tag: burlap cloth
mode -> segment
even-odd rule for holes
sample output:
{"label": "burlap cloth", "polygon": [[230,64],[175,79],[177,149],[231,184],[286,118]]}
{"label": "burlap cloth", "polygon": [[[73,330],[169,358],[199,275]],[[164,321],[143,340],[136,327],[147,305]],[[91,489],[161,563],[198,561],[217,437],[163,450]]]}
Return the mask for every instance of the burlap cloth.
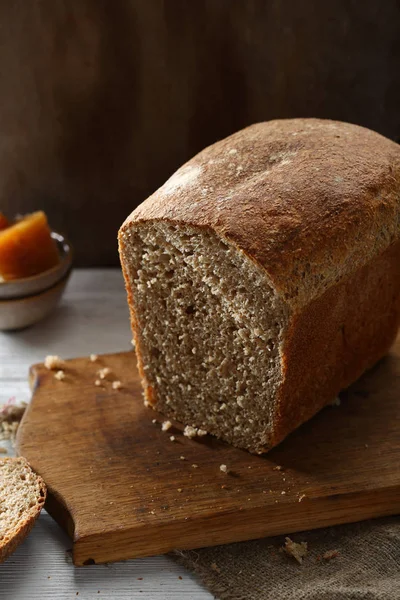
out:
{"label": "burlap cloth", "polygon": [[[400,600],[400,516],[289,535],[294,542],[308,542],[308,552],[301,564],[280,550],[285,541],[285,536],[182,552],[176,551],[173,558],[197,574],[204,585],[220,600]],[[323,558],[324,553],[338,550],[338,556],[327,560]]]}

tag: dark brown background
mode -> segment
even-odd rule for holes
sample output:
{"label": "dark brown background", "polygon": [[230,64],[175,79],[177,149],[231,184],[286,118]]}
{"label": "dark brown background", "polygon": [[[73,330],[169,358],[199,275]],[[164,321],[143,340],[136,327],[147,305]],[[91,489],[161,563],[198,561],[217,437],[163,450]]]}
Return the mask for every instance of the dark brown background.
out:
{"label": "dark brown background", "polygon": [[252,122],[278,117],[305,116],[329,117],[363,124],[397,140],[400,136],[400,2],[395,0],[339,0],[326,2],[319,0],[27,0],[1,0],[0,5],[0,134],[0,207],[10,215],[44,207],[54,227],[67,232],[75,244],[77,263],[86,265],[117,264],[116,229],[131,210],[165,180],[185,160],[206,145]]}

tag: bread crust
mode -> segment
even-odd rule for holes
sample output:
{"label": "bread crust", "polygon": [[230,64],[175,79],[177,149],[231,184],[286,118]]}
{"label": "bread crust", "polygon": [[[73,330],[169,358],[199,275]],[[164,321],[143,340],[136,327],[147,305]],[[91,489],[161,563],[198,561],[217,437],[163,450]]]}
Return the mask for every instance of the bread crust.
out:
{"label": "bread crust", "polygon": [[[400,240],[357,271],[330,288],[320,297],[311,302],[293,321],[287,334],[283,351],[284,379],[280,391],[270,447],[275,446],[291,432],[310,418],[324,406],[333,401],[339,392],[355,381],[385,355],[394,341],[400,324]],[[264,448],[256,452],[269,450]]]}
{"label": "bread crust", "polygon": [[[0,542],[0,563],[4,562],[16,549],[20,543],[24,540],[31,530],[43,507],[46,498],[47,490],[44,481],[39,475],[35,474],[36,479],[39,492],[39,495],[36,504],[30,510],[29,515],[25,515],[18,527],[14,529],[9,536]],[[2,461],[23,461],[23,469],[31,468],[27,461],[21,457],[17,458],[10,458],[3,458]]]}
{"label": "bread crust", "polygon": [[158,219],[210,229],[232,242],[266,270],[275,287],[297,310],[319,295],[341,277],[366,263],[400,237],[400,146],[377,133],[355,125],[322,119],[288,119],[255,124],[205,149],[180,168],[168,181],[134,211],[121,227],[120,236],[129,230],[129,224]]}
{"label": "bread crust", "polygon": [[[384,355],[392,343],[399,327],[400,291],[400,147],[376,133],[355,125],[319,119],[293,119],[255,124],[204,150],[180,169],[157,191],[131,214],[122,226],[119,233],[121,260],[124,271],[124,246],[130,227],[157,220],[211,230],[243,252],[265,272],[290,309],[289,325],[282,348],[283,380],[278,396],[271,441],[268,447],[250,447],[250,451],[258,453],[267,451],[313,415]],[[153,389],[148,390],[141,351],[141,335],[135,315],[134,301],[125,276],[134,332],[137,342],[138,361],[148,403],[155,404],[157,400]]]}

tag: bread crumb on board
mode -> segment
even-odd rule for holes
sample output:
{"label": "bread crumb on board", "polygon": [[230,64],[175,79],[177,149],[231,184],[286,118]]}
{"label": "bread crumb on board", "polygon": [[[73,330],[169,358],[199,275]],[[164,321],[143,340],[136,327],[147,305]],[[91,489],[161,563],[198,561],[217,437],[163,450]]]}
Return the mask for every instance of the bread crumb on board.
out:
{"label": "bread crumb on board", "polygon": [[183,434],[185,437],[192,438],[197,437],[195,436],[201,437],[207,435],[207,431],[203,429],[194,427],[189,425],[187,425],[184,429]]}
{"label": "bread crumb on board", "polygon": [[101,386],[102,384],[101,380],[100,379],[96,379],[95,382],[95,386]]}
{"label": "bread crumb on board", "polygon": [[228,465],[222,464],[220,466],[220,471],[226,473],[224,474],[228,474],[229,472],[229,470],[227,466]]}
{"label": "bread crumb on board", "polygon": [[64,380],[66,376],[64,371],[63,370],[59,370],[54,374],[54,378],[60,381]]}
{"label": "bread crumb on board", "polygon": [[174,442],[176,438],[174,438],[176,437],[172,435],[171,437],[170,435],[170,441],[173,442]]}
{"label": "bread crumb on board", "polygon": [[187,425],[184,429],[183,435],[186,437],[191,438],[192,438],[196,437],[197,433],[197,429],[194,427]]}
{"label": "bread crumb on board", "polygon": [[161,430],[164,432],[169,430],[172,426],[172,425],[171,421],[167,420],[168,421],[164,421],[161,426]]}
{"label": "bread crumb on board", "polygon": [[306,494],[301,494],[298,499],[298,502],[302,502],[303,499],[306,498]]}
{"label": "bread crumb on board", "polygon": [[65,364],[64,360],[62,360],[59,356],[55,355],[48,355],[45,357],[44,364],[45,368],[49,370],[58,370],[62,368]]}
{"label": "bread crumb on board", "polygon": [[303,542],[297,543],[292,540],[288,537],[285,538],[285,543],[283,547],[283,551],[288,555],[292,557],[300,564],[302,563],[304,558],[308,554],[307,542]]}
{"label": "bread crumb on board", "polygon": [[110,368],[108,367],[107,367],[100,369],[98,372],[99,377],[103,380],[109,378],[112,372]]}
{"label": "bread crumb on board", "polygon": [[96,354],[90,354],[90,361],[92,362],[96,362],[98,359],[98,355]]}
{"label": "bread crumb on board", "polygon": [[277,465],[271,470],[278,471],[282,471],[282,467],[281,465]]}
{"label": "bread crumb on board", "polygon": [[119,390],[123,388],[121,381],[117,380],[112,382],[112,388],[115,390]]}

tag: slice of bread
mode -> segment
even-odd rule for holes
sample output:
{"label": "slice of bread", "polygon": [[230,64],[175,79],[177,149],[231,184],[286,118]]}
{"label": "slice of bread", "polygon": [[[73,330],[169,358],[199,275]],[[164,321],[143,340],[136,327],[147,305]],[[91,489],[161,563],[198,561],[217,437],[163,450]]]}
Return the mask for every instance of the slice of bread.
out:
{"label": "slice of bread", "polygon": [[16,548],[23,540],[30,531],[44,504],[46,496],[46,488],[42,478],[35,473],[23,457],[14,458],[8,457],[0,459],[0,562],[4,561]]}

